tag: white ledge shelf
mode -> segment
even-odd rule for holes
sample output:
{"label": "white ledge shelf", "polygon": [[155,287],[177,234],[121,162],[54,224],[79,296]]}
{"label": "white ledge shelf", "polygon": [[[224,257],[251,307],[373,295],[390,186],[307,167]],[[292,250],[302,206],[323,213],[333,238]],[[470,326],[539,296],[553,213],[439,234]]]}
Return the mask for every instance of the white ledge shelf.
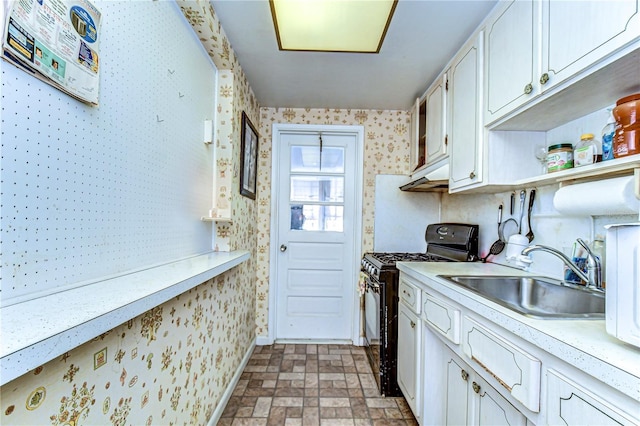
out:
{"label": "white ledge shelf", "polygon": [[0,356],[0,386],[10,381],[149,310],[225,272],[250,258],[249,251],[211,252],[124,275],[0,308],[2,342]]}
{"label": "white ledge shelf", "polygon": [[568,169],[523,179],[517,180],[512,183],[498,183],[480,184],[474,187],[460,189],[455,193],[495,193],[548,185],[555,184],[565,185],[626,175],[639,175],[640,163],[640,154],[630,156],[598,163],[591,165]]}
{"label": "white ledge shelf", "polygon": [[531,184],[536,184],[541,186],[554,183],[569,183],[573,181],[583,181],[607,178],[619,175],[633,175],[635,169],[640,168],[640,154],[597,163],[592,165],[573,168],[550,173],[532,178],[516,181],[521,186],[531,186]]}

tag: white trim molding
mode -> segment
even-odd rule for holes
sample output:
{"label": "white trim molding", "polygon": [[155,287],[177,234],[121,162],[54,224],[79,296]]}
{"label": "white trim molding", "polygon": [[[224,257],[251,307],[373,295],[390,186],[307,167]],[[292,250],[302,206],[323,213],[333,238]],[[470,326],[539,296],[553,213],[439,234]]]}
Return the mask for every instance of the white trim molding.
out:
{"label": "white trim molding", "polygon": [[[351,335],[352,342],[357,345],[362,342],[360,330],[361,330],[360,299],[358,291],[359,267],[357,267],[362,251],[362,213],[364,186],[364,141],[365,131],[364,126],[356,125],[318,125],[273,123],[272,132],[271,210],[270,233],[270,242],[278,241],[278,226],[279,212],[277,206],[278,190],[277,182],[280,171],[279,157],[280,153],[280,137],[281,133],[297,132],[302,133],[322,133],[326,134],[337,133],[355,135],[357,140],[356,155],[356,167],[355,174],[356,178],[355,193],[353,241],[353,257],[356,267],[352,280],[352,287],[356,295],[353,299],[353,321]],[[275,342],[277,338],[276,329],[276,287],[275,278],[277,274],[278,244],[271,244],[270,251],[269,307],[267,336],[262,336],[258,338],[261,343],[271,344]]]}

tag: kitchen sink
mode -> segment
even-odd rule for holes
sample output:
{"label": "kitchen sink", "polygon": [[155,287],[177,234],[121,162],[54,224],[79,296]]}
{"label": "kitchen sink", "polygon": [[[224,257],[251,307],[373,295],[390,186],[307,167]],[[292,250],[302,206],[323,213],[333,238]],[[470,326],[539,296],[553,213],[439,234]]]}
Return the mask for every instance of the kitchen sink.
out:
{"label": "kitchen sink", "polygon": [[451,276],[441,275],[440,277],[514,311],[527,316],[542,319],[604,319],[605,300],[604,293],[598,292],[552,280],[548,278],[536,277],[490,276]]}

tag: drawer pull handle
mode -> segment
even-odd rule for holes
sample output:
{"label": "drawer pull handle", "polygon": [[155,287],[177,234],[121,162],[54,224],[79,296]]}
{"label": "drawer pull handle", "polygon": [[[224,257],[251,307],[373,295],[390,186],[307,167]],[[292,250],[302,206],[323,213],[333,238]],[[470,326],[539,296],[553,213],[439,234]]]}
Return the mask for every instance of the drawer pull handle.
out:
{"label": "drawer pull handle", "polygon": [[411,320],[410,325],[412,329],[415,328],[416,324],[416,323],[412,321]]}
{"label": "drawer pull handle", "polygon": [[540,82],[542,85],[546,84],[549,80],[549,75],[548,73],[544,73],[540,78]]}
{"label": "drawer pull handle", "polygon": [[469,373],[464,370],[461,370],[461,376],[464,381],[467,381],[469,376]]}
{"label": "drawer pull handle", "polygon": [[479,394],[481,389],[480,385],[478,384],[474,381],[472,384],[473,389],[476,394]]}
{"label": "drawer pull handle", "polygon": [[526,85],[524,89],[524,94],[531,94],[533,90],[533,87],[530,83]]}

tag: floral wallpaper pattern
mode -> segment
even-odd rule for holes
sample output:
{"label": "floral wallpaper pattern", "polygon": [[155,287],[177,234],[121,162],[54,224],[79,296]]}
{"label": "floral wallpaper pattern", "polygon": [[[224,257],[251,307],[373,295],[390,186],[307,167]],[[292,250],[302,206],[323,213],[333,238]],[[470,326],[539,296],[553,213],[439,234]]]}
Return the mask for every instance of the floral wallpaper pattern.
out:
{"label": "floral wallpaper pattern", "polygon": [[2,387],[2,409],[0,423],[16,425],[53,425],[206,424],[253,339],[254,290],[236,268],[185,293],[176,298],[137,317],[19,378]]}
{"label": "floral wallpaper pattern", "polygon": [[[216,170],[214,178],[214,203],[215,215],[232,221],[216,223],[214,241],[216,250],[250,250],[250,260],[172,300],[145,313],[7,384],[0,389],[2,400],[0,423],[17,425],[50,424],[55,425],[112,424],[206,424],[256,335],[267,335],[268,301],[271,164],[271,123],[356,124],[365,126],[365,165],[363,212],[363,251],[373,247],[374,182],[376,174],[404,174],[408,173],[409,113],[402,111],[266,108],[261,109],[209,1],[178,0],[178,4],[219,71],[219,91],[215,140]],[[259,152],[257,197],[255,201],[239,195],[239,154],[241,111],[245,111],[259,132]]]}
{"label": "floral wallpaper pattern", "polygon": [[261,138],[259,154],[258,179],[257,269],[256,334],[265,337],[268,333],[269,272],[271,183],[271,156],[272,124],[277,123],[338,125],[363,125],[365,130],[363,213],[362,252],[373,250],[375,183],[375,176],[379,174],[409,174],[410,114],[406,111],[339,109],[304,109],[282,108],[260,108],[260,130]]}
{"label": "floral wallpaper pattern", "polygon": [[99,425],[207,424],[246,352],[250,349],[255,337],[255,264],[257,240],[256,221],[257,209],[255,201],[239,196],[239,127],[241,112],[245,111],[257,128],[259,117],[258,103],[212,8],[208,1],[186,1],[178,0],[178,4],[220,72],[215,145],[216,165],[214,204],[219,215],[233,221],[216,223],[214,242],[219,250],[250,250],[251,258],[235,268],[123,324],[3,386],[0,390],[1,402],[0,424],[25,425]]}

